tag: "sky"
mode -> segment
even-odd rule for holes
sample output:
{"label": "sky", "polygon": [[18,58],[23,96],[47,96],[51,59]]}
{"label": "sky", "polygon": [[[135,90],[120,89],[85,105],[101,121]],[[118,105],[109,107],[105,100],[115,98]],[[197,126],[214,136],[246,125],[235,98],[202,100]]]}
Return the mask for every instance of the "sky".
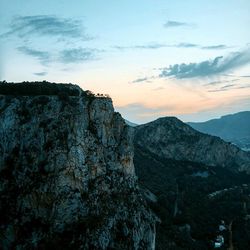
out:
{"label": "sky", "polygon": [[78,84],[85,90],[90,90],[96,93],[109,94],[112,98],[115,110],[121,113],[125,119],[139,124],[148,122],[163,116],[175,116],[184,121],[203,121],[229,114],[250,109],[250,0],[222,0],[218,1],[184,0],[84,0],[42,0],[0,0],[0,80],[15,81],[13,82],[43,80]]}

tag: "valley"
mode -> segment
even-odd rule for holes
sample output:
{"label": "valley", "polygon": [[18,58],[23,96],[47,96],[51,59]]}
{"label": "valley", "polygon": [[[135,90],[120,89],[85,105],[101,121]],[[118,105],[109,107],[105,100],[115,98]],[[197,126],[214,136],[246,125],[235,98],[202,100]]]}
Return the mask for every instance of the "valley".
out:
{"label": "valley", "polygon": [[[149,205],[161,220],[157,228],[156,249],[209,249],[218,248],[223,249],[232,248],[245,250],[249,246],[250,232],[249,228],[250,224],[249,216],[250,212],[250,176],[239,166],[249,161],[249,155],[215,137],[201,134],[176,119],[166,117],[147,124],[136,127],[134,140],[135,150],[134,162],[137,176],[142,187],[149,190],[157,197],[157,201],[148,200]],[[219,226],[223,220],[227,229],[220,233]],[[228,161],[223,160],[224,165],[219,166],[220,157],[227,157]],[[215,151],[211,144],[206,143],[214,139]],[[245,157],[246,161],[240,162],[238,156]],[[244,236],[240,236],[240,232],[244,232]],[[223,244],[219,242],[223,236]]]}
{"label": "valley", "polygon": [[[238,245],[238,249],[247,249],[250,232],[249,228],[250,222],[248,214],[250,214],[250,177],[242,173],[235,174],[221,167],[208,167],[204,165],[191,162],[174,160],[161,158],[144,150],[140,147],[136,147],[134,160],[136,171],[141,185],[145,188],[149,189],[157,198],[157,202],[153,202],[149,201],[150,206],[156,214],[160,217],[161,221],[157,229],[157,239],[156,243],[157,249],[211,249],[211,246],[218,233],[218,226],[221,220],[225,221],[226,225],[230,225],[230,221],[234,221],[234,228],[239,228],[245,234],[243,241],[239,233],[234,232],[232,241],[234,245]],[[211,174],[207,177],[193,176],[199,171],[207,171]],[[229,229],[225,234],[225,250],[229,243]],[[226,189],[226,192],[220,192]],[[217,193],[217,195],[211,195]]]}

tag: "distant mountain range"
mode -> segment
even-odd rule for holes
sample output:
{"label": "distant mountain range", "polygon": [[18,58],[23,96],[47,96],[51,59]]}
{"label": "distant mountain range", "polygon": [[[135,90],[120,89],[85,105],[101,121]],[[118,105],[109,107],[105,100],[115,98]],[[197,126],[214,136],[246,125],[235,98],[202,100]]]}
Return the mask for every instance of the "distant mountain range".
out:
{"label": "distant mountain range", "polygon": [[241,112],[224,116],[218,119],[214,119],[204,122],[192,122],[186,123],[195,129],[201,132],[219,137],[226,141],[233,143],[242,149],[249,151],[250,149],[250,111]]}

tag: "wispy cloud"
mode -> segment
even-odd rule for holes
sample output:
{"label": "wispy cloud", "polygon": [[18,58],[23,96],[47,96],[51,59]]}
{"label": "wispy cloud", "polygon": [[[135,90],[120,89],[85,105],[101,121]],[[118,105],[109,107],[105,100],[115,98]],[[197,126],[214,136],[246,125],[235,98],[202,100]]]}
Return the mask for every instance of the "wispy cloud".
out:
{"label": "wispy cloud", "polygon": [[60,52],[59,59],[60,62],[65,63],[79,63],[89,61],[96,59],[96,51],[98,51],[94,49],[82,48],[76,48],[74,49],[66,49]]}
{"label": "wispy cloud", "polygon": [[242,89],[250,88],[250,84],[242,85],[238,86],[240,85],[234,84],[227,84],[229,85],[225,85],[219,88],[215,89],[208,90],[208,92],[222,92],[231,90]]}
{"label": "wispy cloud", "polygon": [[170,67],[163,68],[159,76],[162,77],[188,78],[197,77],[202,77],[214,75],[227,72],[228,71],[233,70],[240,67],[250,63],[250,48],[237,52],[232,53],[225,57],[223,56],[219,56],[211,60],[208,60],[197,63],[190,63],[188,64],[184,63],[172,65],[168,66]]}
{"label": "wispy cloud", "polygon": [[237,85],[235,84],[227,84],[229,85],[225,85],[220,88],[222,89],[228,89],[233,87]]}
{"label": "wispy cloud", "polygon": [[150,82],[151,77],[144,77],[142,78],[138,78],[132,81],[132,83],[139,83],[146,82]]}
{"label": "wispy cloud", "polygon": [[61,18],[56,16],[50,15],[37,15],[35,16],[18,16],[13,19],[9,27],[9,31],[6,33],[1,35],[1,37],[11,36],[12,35],[16,35],[24,38],[36,35],[41,36],[47,36],[65,38],[81,38],[87,40],[91,38],[85,34],[85,30],[81,22],[81,21],[69,18]]}
{"label": "wispy cloud", "polygon": [[158,49],[168,47],[170,47],[170,45],[163,44],[157,43],[149,43],[151,44],[139,45],[123,46],[113,46],[112,48],[119,50],[135,49]]}
{"label": "wispy cloud", "polygon": [[143,44],[139,45],[121,46],[114,46],[111,48],[116,49],[122,51],[122,50],[137,49],[148,50],[152,50],[166,48],[194,48],[214,50],[225,49],[229,48],[228,46],[224,45],[223,45],[203,46],[198,44],[193,43],[183,42],[184,43],[173,44],[155,43]]}
{"label": "wispy cloud", "polygon": [[39,76],[43,76],[47,75],[47,72],[36,72],[32,74],[35,74],[33,75]]}
{"label": "wispy cloud", "polygon": [[206,84],[203,86],[212,86],[222,84],[235,82],[241,80],[237,78],[238,79],[226,80],[213,81]]}
{"label": "wispy cloud", "polygon": [[190,48],[199,47],[199,45],[191,43],[180,43],[176,45],[171,46],[173,47],[184,48]]}
{"label": "wispy cloud", "polygon": [[218,45],[205,46],[201,47],[202,49],[213,50],[218,50],[231,48],[223,44],[220,44]]}
{"label": "wispy cloud", "polygon": [[130,82],[131,83],[151,83],[152,81],[153,80],[159,77],[151,76],[147,76],[145,77],[140,77]]}
{"label": "wispy cloud", "polygon": [[38,50],[32,49],[28,47],[24,46],[20,47],[18,47],[17,50],[22,53],[29,56],[33,57],[39,60],[41,64],[46,64],[51,61],[51,56],[49,52],[45,51]]}
{"label": "wispy cloud", "polygon": [[[51,52],[38,50],[24,46],[21,47],[18,47],[17,50],[24,54],[32,57],[38,60],[43,65],[49,66],[48,65],[49,63],[58,62],[63,64],[76,63],[80,63],[97,59],[97,58],[96,54],[100,51],[96,49],[86,48],[80,48],[82,47],[77,48],[67,49]],[[47,74],[46,73],[46,72],[40,72],[36,73],[33,74],[40,76]]]}
{"label": "wispy cloud", "polygon": [[240,86],[237,88],[240,89],[250,88],[250,84],[246,84],[248,85]]}
{"label": "wispy cloud", "polygon": [[190,24],[185,22],[176,21],[172,20],[170,20],[168,21],[164,24],[165,29],[166,28],[173,28],[186,26],[190,26]]}

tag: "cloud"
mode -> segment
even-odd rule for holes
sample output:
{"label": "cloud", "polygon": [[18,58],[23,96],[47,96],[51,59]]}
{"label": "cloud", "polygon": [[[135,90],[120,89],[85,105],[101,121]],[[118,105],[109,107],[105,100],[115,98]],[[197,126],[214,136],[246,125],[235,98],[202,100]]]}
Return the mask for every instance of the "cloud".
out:
{"label": "cloud", "polygon": [[66,49],[60,52],[59,59],[60,62],[65,63],[79,63],[96,59],[95,53],[98,51],[94,49],[82,48],[75,48],[73,49]]}
{"label": "cloud", "polygon": [[219,45],[205,46],[201,47],[202,49],[213,50],[226,49],[231,48],[223,44],[221,44]]}
{"label": "cloud", "polygon": [[216,89],[208,90],[208,92],[222,92],[230,90],[243,89],[250,88],[250,84],[242,85],[240,86],[236,84],[228,84]]}
{"label": "cloud", "polygon": [[158,43],[154,44],[142,45],[137,45],[132,48],[139,49],[157,49],[161,48],[168,47],[168,45],[161,44],[157,44]]}
{"label": "cloud", "polygon": [[10,25],[10,30],[6,33],[1,35],[2,38],[7,36],[16,35],[22,38],[28,37],[36,35],[41,36],[46,36],[66,38],[81,38],[88,40],[91,38],[85,34],[84,28],[79,20],[75,20],[70,18],[61,18],[51,15],[38,15],[34,16],[18,16],[13,19]]}
{"label": "cloud", "polygon": [[196,48],[203,49],[216,50],[230,48],[225,45],[220,45],[206,46],[202,46],[198,44],[185,42],[187,43],[182,42],[184,43],[172,44],[156,43],[152,43],[141,45],[122,46],[114,46],[111,48],[116,49],[121,51],[125,50],[134,49],[139,49],[152,50],[164,48]]}
{"label": "cloud", "polygon": [[138,78],[135,80],[131,82],[133,83],[137,83],[146,82],[150,82],[150,79],[152,78],[146,77],[142,78]]}
{"label": "cloud", "polygon": [[240,86],[237,88],[240,89],[250,88],[250,84],[246,84],[248,85]]}
{"label": "cloud", "polygon": [[158,49],[168,47],[170,47],[170,45],[163,44],[157,43],[152,43],[144,45],[139,45],[123,46],[113,46],[112,48],[119,50],[135,49]]}
{"label": "cloud", "polygon": [[144,82],[149,83],[153,82],[151,81],[157,77],[153,76],[150,76],[148,77],[144,77],[138,78],[134,80],[131,82],[129,83],[143,83]]}
{"label": "cloud", "polygon": [[213,81],[206,84],[203,86],[210,86],[222,84],[226,83],[230,83],[235,82],[241,80],[237,78],[238,79],[226,80]]}
{"label": "cloud", "polygon": [[32,74],[35,74],[33,75],[39,76],[43,76],[47,75],[47,72],[37,72]]}
{"label": "cloud", "polygon": [[50,53],[46,51],[42,51],[29,48],[25,46],[20,47],[16,48],[22,53],[26,55],[31,56],[39,60],[41,64],[48,64],[46,63],[50,62],[51,58]]}
{"label": "cloud", "polygon": [[240,67],[250,63],[250,48],[229,54],[227,57],[219,56],[211,60],[208,60],[197,63],[192,63],[186,64],[186,63],[171,65],[168,67],[161,69],[160,77],[173,77],[181,79],[181,78],[204,77],[218,74],[233,70]]}
{"label": "cloud", "polygon": [[173,28],[186,26],[190,26],[190,24],[185,22],[182,22],[170,20],[168,21],[164,24],[165,29],[166,28]]}
{"label": "cloud", "polygon": [[199,45],[191,43],[180,43],[176,45],[171,46],[173,47],[184,48],[190,48],[199,47]]}
{"label": "cloud", "polygon": [[[24,46],[16,48],[24,54],[32,57],[38,60],[39,60],[42,65],[48,65],[48,63],[57,62],[65,64],[74,63],[79,63],[93,60],[97,59],[96,54],[96,53],[100,51],[96,49],[84,48],[78,48],[68,49],[57,51],[53,53],[49,53],[48,51],[43,51],[34,49]],[[34,73],[35,75],[42,76],[46,74],[46,72],[37,72],[39,73]]]}
{"label": "cloud", "polygon": [[233,87],[237,85],[235,84],[227,84],[229,85],[222,86],[221,89],[228,89]]}
{"label": "cloud", "polygon": [[226,82],[224,81],[213,81],[211,82],[210,82],[206,84],[205,85],[205,86],[214,85],[220,84]]}

